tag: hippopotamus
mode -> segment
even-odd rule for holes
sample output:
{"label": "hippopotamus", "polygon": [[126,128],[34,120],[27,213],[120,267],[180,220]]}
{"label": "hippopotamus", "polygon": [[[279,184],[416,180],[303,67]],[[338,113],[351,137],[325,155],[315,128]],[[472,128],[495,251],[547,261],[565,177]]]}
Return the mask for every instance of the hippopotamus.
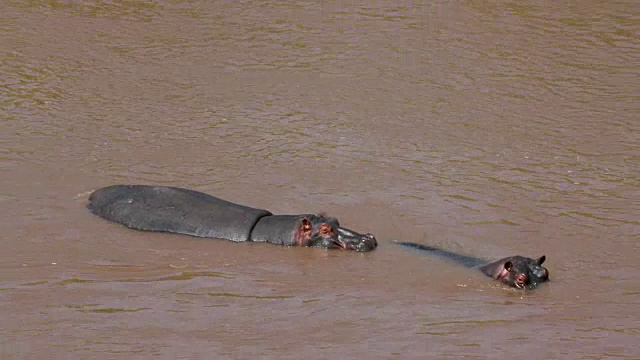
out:
{"label": "hippopotamus", "polygon": [[492,262],[443,250],[427,245],[409,242],[396,242],[397,244],[414,249],[426,251],[440,257],[446,258],[469,268],[476,268],[488,276],[500,282],[512,287],[520,289],[534,289],[540,284],[549,280],[549,270],[541,266],[547,257],[543,255],[537,259],[530,258],[517,255],[508,257]]}
{"label": "hippopotamus", "polygon": [[340,226],[338,219],[323,214],[275,215],[266,210],[252,208],[234,203],[197,191],[175,187],[142,185],[113,185],[96,190],[90,195],[87,207],[92,213],[105,219],[138,230],[186,234],[197,237],[225,239],[236,242],[265,242],[278,245],[350,250],[361,252],[366,252],[377,248],[376,238],[370,234],[361,234]]}

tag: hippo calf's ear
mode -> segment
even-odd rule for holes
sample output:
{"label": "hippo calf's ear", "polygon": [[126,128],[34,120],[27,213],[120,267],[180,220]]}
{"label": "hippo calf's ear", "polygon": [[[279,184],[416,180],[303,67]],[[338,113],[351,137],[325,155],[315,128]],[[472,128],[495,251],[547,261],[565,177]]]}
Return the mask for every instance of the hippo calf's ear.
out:
{"label": "hippo calf's ear", "polygon": [[542,265],[546,259],[546,257],[547,256],[543,255],[541,257],[536,260],[538,261],[536,261],[538,265]]}
{"label": "hippo calf's ear", "polygon": [[510,272],[513,267],[513,263],[510,261],[506,261],[504,264],[504,269],[509,272]]}

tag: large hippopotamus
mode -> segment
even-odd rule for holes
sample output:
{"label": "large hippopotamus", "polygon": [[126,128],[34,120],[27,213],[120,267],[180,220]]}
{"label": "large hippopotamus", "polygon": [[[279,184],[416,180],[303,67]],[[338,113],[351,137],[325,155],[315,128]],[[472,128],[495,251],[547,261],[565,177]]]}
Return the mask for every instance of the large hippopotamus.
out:
{"label": "large hippopotamus", "polygon": [[274,215],[266,210],[252,208],[234,203],[197,191],[174,187],[139,185],[115,185],[96,190],[90,195],[87,207],[94,214],[108,220],[125,225],[133,229],[186,234],[198,237],[217,238],[240,242],[248,241],[259,242],[266,242],[279,245],[312,247],[349,250],[364,252],[377,248],[376,238],[370,234],[361,234],[340,226],[338,219],[322,215],[305,214],[295,215]]}
{"label": "large hippopotamus", "polygon": [[518,289],[534,289],[540,284],[549,280],[549,272],[546,268],[541,266],[544,262],[546,258],[543,254],[538,260],[518,255],[504,258],[494,262],[489,262],[484,260],[455,253],[422,244],[407,242],[395,242],[399,245],[418,250],[425,251],[440,257],[446,258],[469,268],[475,268],[481,271],[486,275],[505,284]]}

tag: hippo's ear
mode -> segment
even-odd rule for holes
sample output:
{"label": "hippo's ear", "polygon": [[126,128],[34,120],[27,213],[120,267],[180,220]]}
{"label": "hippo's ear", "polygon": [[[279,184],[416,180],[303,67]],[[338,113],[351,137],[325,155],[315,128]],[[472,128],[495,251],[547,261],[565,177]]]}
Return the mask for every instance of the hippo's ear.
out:
{"label": "hippo's ear", "polygon": [[546,257],[547,256],[543,255],[541,257],[536,260],[538,261],[536,261],[538,265],[542,265],[546,259]]}
{"label": "hippo's ear", "polygon": [[306,235],[312,232],[312,226],[311,222],[308,218],[304,217],[303,219],[302,217],[300,228],[302,233]]}
{"label": "hippo's ear", "polygon": [[504,264],[504,269],[509,272],[512,269],[513,265],[511,261],[506,261]]}

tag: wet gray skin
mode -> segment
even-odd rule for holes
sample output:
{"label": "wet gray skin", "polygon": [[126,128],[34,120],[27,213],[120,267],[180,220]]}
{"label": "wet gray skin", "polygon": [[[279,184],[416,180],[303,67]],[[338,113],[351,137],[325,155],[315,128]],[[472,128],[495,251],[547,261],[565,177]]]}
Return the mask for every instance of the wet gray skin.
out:
{"label": "wet gray skin", "polygon": [[341,227],[337,219],[323,215],[304,214],[298,215],[274,215],[266,210],[252,208],[234,203],[192,190],[173,187],[138,185],[116,185],[99,189],[91,194],[87,206],[91,212],[105,219],[139,230],[177,233],[209,238],[217,238],[240,242],[246,241],[263,242],[288,246],[299,246],[349,250],[360,252],[371,251],[377,247],[377,241],[372,234],[363,234]]}

